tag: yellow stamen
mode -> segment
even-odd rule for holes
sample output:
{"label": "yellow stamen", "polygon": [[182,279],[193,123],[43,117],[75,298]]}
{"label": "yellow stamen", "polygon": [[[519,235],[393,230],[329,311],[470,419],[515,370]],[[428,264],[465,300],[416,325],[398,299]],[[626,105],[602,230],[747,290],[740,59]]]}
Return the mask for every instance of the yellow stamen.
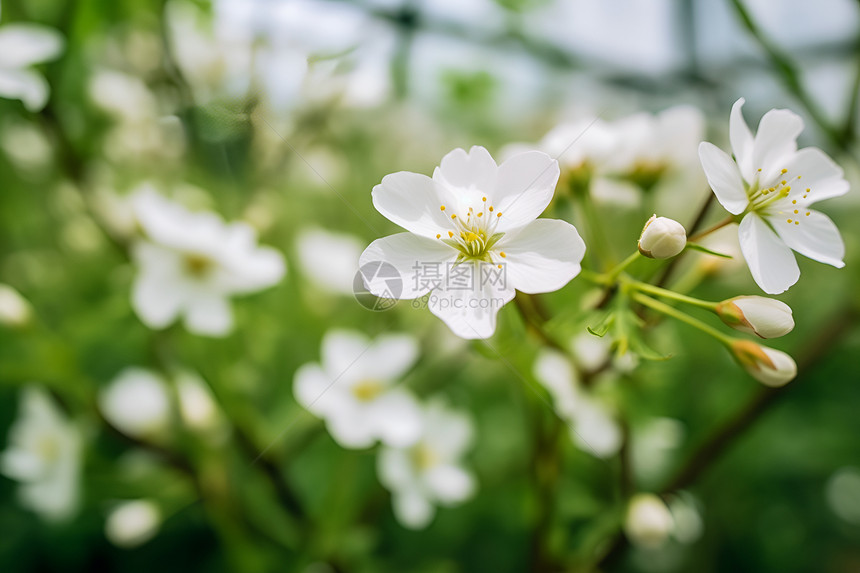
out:
{"label": "yellow stamen", "polygon": [[445,211],[446,209],[447,208],[443,205],[441,205],[440,208],[441,211]]}
{"label": "yellow stamen", "polygon": [[499,253],[501,257],[506,258],[506,254],[505,252],[501,252]]}

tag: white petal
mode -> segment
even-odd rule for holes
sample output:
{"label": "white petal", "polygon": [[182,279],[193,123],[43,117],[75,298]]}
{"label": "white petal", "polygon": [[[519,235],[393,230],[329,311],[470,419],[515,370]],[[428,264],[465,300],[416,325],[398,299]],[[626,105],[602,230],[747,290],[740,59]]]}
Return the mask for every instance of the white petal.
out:
{"label": "white petal", "polygon": [[399,448],[411,446],[419,439],[421,431],[421,410],[415,398],[405,390],[395,389],[384,394],[372,402],[369,408],[368,416],[372,417],[376,435],[386,445]]}
{"label": "white petal", "polygon": [[176,277],[177,256],[170,251],[141,241],[132,248],[133,258],[141,267],[132,289],[132,306],[139,317],[148,327],[156,329],[164,328],[175,320],[188,295],[187,285]]}
{"label": "white petal", "polygon": [[561,288],[581,272],[580,263],[587,248],[574,226],[562,220],[548,219],[539,219],[532,222],[512,236],[504,236],[493,250],[505,252],[506,257],[500,260],[504,265],[507,278],[512,288],[528,294],[551,292]]}
{"label": "white petal", "polygon": [[456,267],[472,281],[465,287],[454,281],[448,281],[430,293],[428,304],[431,312],[444,321],[454,334],[466,339],[481,339],[490,337],[494,333],[496,325],[496,315],[503,305],[513,299],[515,291],[503,276],[499,279],[487,279],[497,267],[488,263],[466,262]]}
{"label": "white petal", "polygon": [[381,380],[395,380],[403,376],[415,363],[419,355],[420,349],[414,337],[407,335],[382,335],[375,340],[373,346],[361,357],[364,363],[362,367],[369,377]]}
{"label": "white petal", "polygon": [[215,294],[206,293],[196,295],[188,301],[185,316],[185,324],[189,331],[196,334],[215,337],[226,336],[233,327],[233,314],[229,302],[226,297]]}
{"label": "white petal", "polygon": [[726,210],[733,214],[740,214],[747,206],[749,201],[745,191],[745,186],[737,165],[727,154],[709,142],[702,142],[699,146],[699,155],[705,175],[719,202]]}
{"label": "white petal", "polygon": [[800,224],[789,223],[781,216],[768,218],[780,237],[788,247],[809,258],[840,268],[844,267],[845,246],[838,229],[831,219],[818,211],[806,210],[793,217]]}
{"label": "white petal", "polygon": [[376,427],[376,420],[370,415],[366,408],[362,408],[358,405],[350,405],[326,417],[326,426],[333,439],[341,446],[348,449],[364,449],[373,445],[377,436]]}
{"label": "white petal", "polygon": [[[787,167],[788,171],[783,177],[787,180],[791,181],[792,191],[789,198],[798,200],[798,204],[807,205],[830,198],[844,195],[849,189],[849,184],[843,177],[843,171],[829,156],[819,149],[812,147],[802,149],[795,154]],[[799,174],[802,179],[795,179]],[[808,195],[804,200],[803,195]]]}
{"label": "white petal", "polygon": [[754,142],[753,167],[757,169],[762,169],[761,180],[764,183],[769,181],[779,173],[783,168],[787,168],[789,162],[797,149],[796,139],[803,130],[803,120],[796,114],[786,109],[773,109],[766,113],[761,119]]}
{"label": "white petal", "polygon": [[399,449],[384,447],[381,450],[377,459],[377,472],[381,483],[390,490],[402,490],[414,485],[417,479],[415,473],[410,450],[406,449]]}
{"label": "white petal", "polygon": [[7,69],[0,68],[0,97],[21,100],[29,111],[34,112],[42,110],[47,102],[49,94],[49,87],[47,81],[37,72],[29,70]]}
{"label": "white petal", "polygon": [[406,491],[396,492],[392,498],[394,513],[400,523],[404,526],[413,529],[423,529],[428,525],[435,515],[435,507],[422,495],[417,490],[411,489]]}
{"label": "white petal", "polygon": [[755,174],[755,169],[753,166],[753,136],[742,114],[742,107],[745,102],[744,98],[740,98],[733,105],[730,116],[730,140],[732,149],[742,175],[746,181],[752,181]]}
{"label": "white petal", "polygon": [[432,179],[424,175],[404,171],[387,175],[372,191],[372,202],[377,211],[394,223],[408,231],[429,238],[435,238],[436,234],[445,233],[451,226],[447,215],[439,208],[447,203],[451,204],[450,195]]}
{"label": "white petal", "polygon": [[436,238],[430,239],[410,233],[401,233],[376,240],[367,247],[359,259],[359,264],[366,287],[372,294],[385,298],[412,299],[422,296],[428,292],[444,277],[447,265],[456,259],[457,251]]}
{"label": "white petal", "polygon": [[448,153],[442,160],[439,167],[434,170],[433,180],[449,187],[453,192],[455,196],[460,196],[467,191],[477,191],[488,193],[496,186],[498,167],[489,153],[485,148],[478,146],[473,146],[468,153],[464,149],[458,148]]}
{"label": "white petal", "polygon": [[347,386],[352,382],[358,381],[367,375],[361,371],[361,357],[373,347],[370,340],[360,332],[342,329],[334,329],[328,331],[323,338],[321,351],[322,365],[325,372],[331,379],[338,379]]}
{"label": "white petal", "polygon": [[578,396],[577,387],[578,383],[576,375],[569,360],[559,352],[552,350],[541,350],[533,366],[533,373],[538,382],[542,384],[551,395],[558,415],[570,421],[577,412]]}
{"label": "white petal", "polygon": [[446,460],[455,460],[462,456],[471,445],[474,434],[474,430],[471,420],[465,413],[451,410],[441,402],[430,401],[425,408],[423,435],[423,440],[431,450]]}
{"label": "white petal", "polygon": [[622,439],[622,434],[618,424],[603,404],[587,396],[580,396],[577,406],[575,426],[575,440],[583,450],[603,458],[607,458],[616,454],[621,447]]}
{"label": "white petal", "polygon": [[50,28],[29,24],[6,24],[0,30],[0,68],[20,68],[50,60],[59,55],[63,47],[63,37],[57,32]]}
{"label": "white petal", "polygon": [[441,503],[446,504],[459,502],[469,498],[475,491],[475,482],[472,475],[461,467],[454,465],[443,465],[432,468],[424,477],[427,487]]}
{"label": "white petal", "polygon": [[553,196],[560,173],[558,162],[545,153],[537,151],[530,151],[510,158],[499,167],[495,190],[487,195],[497,214],[501,213],[497,229],[500,233],[521,227],[535,220],[548,206]]}
{"label": "white petal", "polygon": [[325,373],[319,365],[311,363],[303,365],[296,371],[293,381],[293,391],[296,401],[307,410],[319,416],[326,416],[333,415],[344,408],[343,404],[345,397],[341,387],[338,387],[339,380],[335,380]]}
{"label": "white petal", "polygon": [[751,213],[744,217],[739,226],[739,238],[741,249],[756,283],[766,292],[770,294],[780,294],[796,283],[800,276],[800,272],[793,254],[789,248],[768,226],[758,215]]}

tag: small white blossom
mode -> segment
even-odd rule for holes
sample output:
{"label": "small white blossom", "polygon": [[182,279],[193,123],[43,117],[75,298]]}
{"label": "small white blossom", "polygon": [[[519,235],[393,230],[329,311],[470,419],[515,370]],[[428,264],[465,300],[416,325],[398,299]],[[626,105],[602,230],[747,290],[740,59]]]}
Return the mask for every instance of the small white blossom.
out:
{"label": "small white blossom", "polygon": [[632,543],[638,546],[649,548],[657,547],[664,543],[674,528],[674,521],[671,513],[665,502],[655,495],[648,493],[641,493],[633,496],[630,500],[624,526],[625,533]]}
{"label": "small white blossom", "polygon": [[[499,167],[485,148],[476,146],[469,151],[456,149],[445,156],[431,177],[404,171],[388,175],[372,191],[374,207],[384,216],[408,231],[376,240],[362,254],[359,267],[380,261],[392,265],[402,277],[401,293],[391,293],[389,277],[378,274],[363,277],[368,290],[375,295],[414,300],[427,294],[430,310],[447,324],[455,334],[467,339],[488,338],[495,332],[497,311],[514,297],[515,289],[529,294],[555,291],[563,287],[579,273],[586,246],[575,228],[563,220],[537,219],[551,201],[559,175],[558,163],[542,152],[528,152],[511,157]],[[425,276],[428,268],[439,271],[439,278]]]}
{"label": "small white blossom", "polygon": [[409,528],[418,529],[426,527],[434,517],[436,504],[451,505],[464,501],[475,492],[475,480],[472,474],[461,466],[461,459],[472,444],[474,431],[468,415],[448,409],[442,402],[432,401],[423,407],[421,436],[417,443],[408,448],[383,448],[379,455],[377,467],[380,480],[392,493],[394,513],[400,523]]}
{"label": "small white blossom", "polygon": [[28,110],[34,112],[41,110],[45,105],[49,96],[49,85],[41,74],[29,68],[34,65],[55,59],[62,51],[64,42],[62,37],[57,31],[43,26],[22,23],[0,26],[0,97],[21,100]]}
{"label": "small white blossom", "polygon": [[133,257],[139,269],[132,292],[132,304],[139,317],[149,328],[160,329],[169,325],[183,314],[186,327],[193,333],[211,336],[225,336],[233,327],[233,316],[229,300],[230,295],[255,292],[269,287],[279,282],[285,273],[283,256],[273,248],[257,246],[256,231],[244,222],[225,223],[218,215],[210,212],[190,212],[183,207],[164,198],[147,186],[134,193],[132,202],[136,218],[145,236],[133,246]]}
{"label": "small white blossom", "polygon": [[756,283],[768,294],[780,294],[798,281],[800,272],[792,250],[810,258],[839,268],[843,266],[845,247],[837,228],[827,216],[810,208],[813,203],[845,194],[850,189],[841,168],[819,149],[810,147],[798,150],[796,141],[803,128],[802,118],[787,110],[774,108],[762,117],[757,133],[754,137],[742,116],[743,97],[733,105],[730,120],[730,138],[735,160],[711,143],[701,142],[699,149],[700,159],[709,183],[720,203],[733,215],[742,216],[739,231],[741,249]]}
{"label": "small white blossom", "polygon": [[647,222],[641,234],[638,244],[639,253],[649,258],[662,259],[674,257],[684,250],[687,241],[686,232],[683,226],[676,221],[665,217],[658,217],[654,214]]}
{"label": "small white blossom", "polygon": [[82,436],[75,424],[67,419],[46,391],[38,387],[26,387],[21,395],[18,417],[9,430],[9,445],[0,458],[0,471],[10,478],[20,482],[19,496],[22,504],[36,512],[46,519],[54,521],[68,519],[77,511],[79,500],[79,485],[82,449]]}
{"label": "small white blossom", "polygon": [[111,510],[105,524],[105,535],[110,542],[119,547],[126,548],[131,548],[139,546],[148,541],[155,536],[162,521],[161,511],[156,504],[148,500],[134,500],[121,503]]}
{"label": "small white blossom", "polygon": [[736,359],[747,371],[750,375],[763,384],[774,387],[783,386],[797,376],[797,367],[795,361],[787,354],[781,351],[763,346],[751,341],[741,340],[736,340],[731,344],[731,349]]}
{"label": "small white blossom", "polygon": [[164,379],[152,372],[141,368],[131,367],[123,370],[104,388],[98,393],[98,402],[101,413],[110,424],[127,435],[134,437],[149,437],[162,435],[169,426],[171,410],[171,406],[168,387]]}
{"label": "small white blossom", "polygon": [[298,403],[316,415],[324,419],[329,433],[343,448],[365,448],[371,446],[377,439],[388,445],[399,447],[411,446],[420,436],[421,416],[419,404],[409,391],[396,384],[417,359],[420,351],[415,340],[407,335],[382,335],[372,341],[357,331],[332,330],[325,335],[322,342],[321,364],[311,363],[300,367],[295,374],[293,390]]}
{"label": "small white blossom", "polygon": [[568,424],[572,441],[582,450],[602,458],[610,457],[618,452],[623,439],[617,422],[604,404],[581,389],[575,372],[566,357],[554,350],[542,350],[536,359],[533,370],[535,377],[548,391],[552,397],[557,415]]}
{"label": "small white blossom", "polygon": [[740,296],[720,302],[715,310],[724,323],[738,330],[756,335],[763,339],[780,337],[792,331],[794,327],[794,322],[791,308],[783,302],[773,299],[757,296]]}

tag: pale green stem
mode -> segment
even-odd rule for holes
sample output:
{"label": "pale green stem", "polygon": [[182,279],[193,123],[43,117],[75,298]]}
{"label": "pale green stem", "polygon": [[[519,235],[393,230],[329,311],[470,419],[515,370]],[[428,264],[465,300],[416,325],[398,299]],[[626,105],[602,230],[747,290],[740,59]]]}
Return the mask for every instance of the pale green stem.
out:
{"label": "pale green stem", "polygon": [[687,239],[688,242],[696,242],[713,232],[730,224],[736,221],[738,219],[734,216],[730,216],[720,221],[709,228],[694,234]]}
{"label": "pale green stem", "polygon": [[615,282],[620,273],[641,256],[638,250],[637,250],[616,266],[605,274],[606,280],[607,282],[611,283]]}
{"label": "pale green stem", "polygon": [[728,336],[712,327],[689,315],[669,305],[640,293],[635,293],[631,295],[635,301],[660,313],[676,319],[696,328],[709,335],[728,346],[732,344],[733,338]]}
{"label": "pale green stem", "polygon": [[625,283],[635,290],[657,296],[674,300],[709,310],[714,312],[719,303],[707,301],[684,295],[671,290],[631,279],[622,279]]}

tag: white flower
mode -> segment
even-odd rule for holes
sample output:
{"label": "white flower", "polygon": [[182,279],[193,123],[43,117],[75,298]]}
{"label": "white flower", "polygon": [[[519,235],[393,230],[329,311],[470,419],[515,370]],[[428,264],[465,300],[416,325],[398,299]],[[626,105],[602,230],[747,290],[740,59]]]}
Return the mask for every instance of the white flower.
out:
{"label": "white flower", "polygon": [[108,540],[116,546],[124,548],[132,548],[143,544],[155,536],[162,520],[161,512],[156,504],[148,500],[134,500],[121,503],[111,510],[105,524],[105,534]]}
{"label": "white flower", "polygon": [[571,438],[581,450],[602,458],[610,457],[619,451],[622,440],[621,432],[617,423],[604,404],[581,389],[576,374],[569,361],[560,353],[550,350],[542,350],[536,359],[533,370],[535,377],[548,391],[552,397],[557,415],[569,425]]}
{"label": "white flower", "polygon": [[322,289],[337,294],[352,295],[354,291],[354,282],[358,268],[358,263],[362,250],[362,243],[357,237],[348,234],[334,233],[318,228],[310,228],[301,231],[297,239],[298,259],[304,274]]}
{"label": "white flower", "polygon": [[131,367],[120,372],[108,386],[100,390],[98,397],[99,408],[107,421],[113,426],[127,435],[135,437],[149,437],[161,434],[169,427],[171,406],[167,385],[163,378],[150,371],[141,368]]}
{"label": "white flower", "polygon": [[6,284],[0,283],[0,325],[15,327],[20,327],[26,325],[30,320],[32,316],[32,308],[28,301],[16,290],[12,287]]}
{"label": "white flower", "polygon": [[683,226],[676,221],[665,217],[658,217],[654,214],[645,224],[638,243],[638,248],[641,254],[649,258],[662,259],[674,257],[684,250],[687,241],[686,232]]}
{"label": "white flower", "polygon": [[422,428],[420,440],[410,448],[383,448],[379,455],[377,469],[380,480],[392,493],[394,513],[400,523],[409,528],[418,529],[426,527],[435,515],[435,504],[450,505],[463,501],[471,496],[476,488],[473,475],[461,466],[461,459],[472,444],[474,432],[471,421],[465,414],[451,410],[439,401],[432,401],[425,406],[422,413]]}
{"label": "white flower", "polygon": [[18,417],[9,430],[9,445],[0,458],[0,471],[10,478],[21,482],[19,493],[21,503],[49,520],[63,520],[72,516],[78,508],[79,498],[79,479],[82,449],[82,436],[74,423],[67,419],[45,390],[37,387],[27,387],[22,391]]}
{"label": "white flower", "polygon": [[294,377],[294,394],[299,404],[326,421],[327,430],[341,446],[347,448],[367,448],[378,439],[384,443],[396,447],[407,447],[418,439],[420,431],[420,408],[414,397],[396,383],[416,361],[419,351],[416,341],[411,337],[404,335],[383,335],[371,342],[361,333],[343,330],[332,330],[325,335],[322,342],[321,364],[312,363],[299,367]]}
{"label": "white flower", "polygon": [[197,373],[189,371],[181,371],[175,376],[176,388],[179,406],[179,411],[183,421],[188,427],[217,441],[224,436],[225,424],[216,401],[211,391],[205,382]]}
{"label": "white flower", "polygon": [[744,102],[742,97],[733,106],[730,119],[730,138],[735,160],[711,143],[701,142],[699,149],[700,159],[709,183],[720,203],[731,213],[743,217],[738,231],[741,249],[756,283],[768,294],[780,294],[797,282],[800,272],[792,250],[815,260],[842,268],[845,247],[837,228],[827,216],[809,208],[813,203],[845,194],[849,188],[842,169],[818,148],[797,149],[796,139],[804,127],[801,118],[788,110],[774,109],[765,114],[754,137],[743,119],[741,109]]}
{"label": "white flower", "polygon": [[720,302],[716,308],[716,312],[724,323],[738,330],[759,336],[763,339],[780,337],[790,332],[795,327],[791,308],[783,302],[773,299],[757,296],[739,296]]}
{"label": "white flower", "polygon": [[660,498],[653,494],[647,493],[641,493],[633,496],[629,503],[624,528],[626,535],[633,544],[644,547],[657,547],[665,541],[674,528],[674,520],[668,507]]}
{"label": "white flower", "polygon": [[754,378],[765,385],[775,387],[782,386],[794,379],[797,373],[797,367],[795,361],[787,354],[781,351],[766,347],[750,341],[742,340],[734,340],[731,345],[731,349],[736,359],[747,371]]}
{"label": "white flower", "polygon": [[139,268],[132,294],[132,304],[139,317],[150,328],[159,329],[167,326],[184,314],[185,326],[193,333],[212,336],[225,336],[233,327],[233,316],[229,301],[229,295],[253,292],[270,287],[280,281],[286,271],[282,254],[272,248],[258,246],[255,229],[242,222],[225,223],[218,215],[208,212],[190,212],[162,197],[148,186],[134,193],[132,200],[137,220],[146,238],[133,245],[133,257]]}
{"label": "white flower", "polygon": [[40,111],[45,105],[49,95],[49,85],[41,74],[28,68],[33,65],[52,60],[58,56],[62,50],[64,42],[60,34],[52,29],[32,24],[11,24],[0,27],[0,97],[21,100],[29,111]]}
{"label": "white flower", "polygon": [[[395,298],[414,299],[429,293],[429,309],[447,324],[456,335],[469,339],[486,338],[494,334],[498,310],[515,296],[515,289],[530,294],[559,290],[579,273],[586,246],[574,227],[563,220],[537,219],[552,199],[559,172],[558,163],[542,152],[528,152],[514,156],[498,166],[485,148],[475,146],[468,152],[458,148],[445,156],[431,177],[405,171],[388,175],[372,191],[373,205],[384,216],[408,231],[376,240],[362,254],[359,267],[375,262],[385,262],[396,268],[402,279],[402,290]],[[363,275],[368,290],[379,297],[389,293],[390,279],[380,274],[369,276]]]}

